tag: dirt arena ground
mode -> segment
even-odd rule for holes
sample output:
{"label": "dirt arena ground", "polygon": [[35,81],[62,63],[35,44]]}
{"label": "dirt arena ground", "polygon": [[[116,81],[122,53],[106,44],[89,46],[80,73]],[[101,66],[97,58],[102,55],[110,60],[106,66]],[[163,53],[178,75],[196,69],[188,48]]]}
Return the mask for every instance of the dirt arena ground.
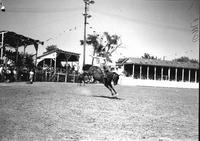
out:
{"label": "dirt arena ground", "polygon": [[163,141],[167,141],[176,140],[181,141],[185,140],[192,141],[197,141],[198,139],[199,93],[198,89],[159,88],[153,87],[119,86],[115,87],[119,94],[118,99],[112,98],[109,91],[102,84],[94,84],[83,86],[77,86],[77,84],[68,83],[36,82],[32,84],[26,84],[24,81],[19,83],[0,83],[0,141],[85,141],[130,141],[134,140]]}

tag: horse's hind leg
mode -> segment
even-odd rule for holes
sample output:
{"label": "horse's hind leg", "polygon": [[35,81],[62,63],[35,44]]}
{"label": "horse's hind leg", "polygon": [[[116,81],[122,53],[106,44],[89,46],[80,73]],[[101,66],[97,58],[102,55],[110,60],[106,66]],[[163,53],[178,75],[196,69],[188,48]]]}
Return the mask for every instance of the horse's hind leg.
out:
{"label": "horse's hind leg", "polygon": [[81,82],[78,78],[77,85],[77,86],[81,86]]}
{"label": "horse's hind leg", "polygon": [[78,80],[78,83],[76,83],[80,86],[81,86],[82,80]]}
{"label": "horse's hind leg", "polygon": [[108,85],[104,84],[106,88],[107,87],[111,93],[112,97],[114,94],[111,87]]}
{"label": "horse's hind leg", "polygon": [[113,87],[111,83],[110,87],[113,91],[116,96],[117,94],[117,93],[115,89]]}
{"label": "horse's hind leg", "polygon": [[108,85],[108,89],[110,90],[112,97],[114,94],[112,88],[111,89]]}

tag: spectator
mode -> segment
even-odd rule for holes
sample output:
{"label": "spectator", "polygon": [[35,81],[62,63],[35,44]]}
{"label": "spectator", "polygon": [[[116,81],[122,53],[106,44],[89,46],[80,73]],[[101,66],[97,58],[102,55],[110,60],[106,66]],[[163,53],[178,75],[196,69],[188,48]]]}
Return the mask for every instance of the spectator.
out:
{"label": "spectator", "polygon": [[17,72],[16,68],[14,68],[13,73],[14,77],[14,81],[17,81]]}
{"label": "spectator", "polygon": [[11,69],[8,67],[5,68],[6,74],[6,82],[8,82],[8,84],[11,80]]}
{"label": "spectator", "polygon": [[33,83],[33,79],[34,75],[33,69],[31,69],[31,71],[29,73],[29,80],[31,84]]}
{"label": "spectator", "polygon": [[0,68],[0,82],[4,81],[3,80],[3,65],[1,63]]}

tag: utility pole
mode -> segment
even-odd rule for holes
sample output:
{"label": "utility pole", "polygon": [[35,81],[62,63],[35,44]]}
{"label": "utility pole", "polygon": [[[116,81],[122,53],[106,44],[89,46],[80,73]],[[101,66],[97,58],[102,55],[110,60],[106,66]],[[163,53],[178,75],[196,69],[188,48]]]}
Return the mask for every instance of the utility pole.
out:
{"label": "utility pole", "polygon": [[2,32],[1,35],[1,47],[0,45],[1,52],[0,59],[3,59],[3,54],[4,42],[4,36],[5,32]]}
{"label": "utility pole", "polygon": [[0,5],[2,13],[3,12],[5,12],[5,7],[3,3],[3,0],[0,0]]}
{"label": "utility pole", "polygon": [[[3,59],[3,55],[4,41],[4,36],[5,32],[2,32],[1,35],[1,44],[0,48],[1,54],[0,55],[0,59]],[[0,7],[2,12],[5,12],[5,7],[3,3],[3,0],[0,0]]]}
{"label": "utility pole", "polygon": [[199,4],[199,11],[198,15],[199,13],[198,22],[198,36],[199,46],[199,50],[200,48],[200,2]]}
{"label": "utility pole", "polygon": [[83,13],[84,19],[84,36],[83,51],[83,67],[85,64],[85,58],[86,54],[85,56],[86,52],[85,54],[86,50],[86,28],[88,27],[86,27],[88,23],[87,22],[87,18],[90,18],[91,16],[92,15],[88,15],[87,10],[88,12],[88,7],[90,4],[94,4],[94,1],[92,0],[83,0],[85,5],[84,10],[84,15]]}

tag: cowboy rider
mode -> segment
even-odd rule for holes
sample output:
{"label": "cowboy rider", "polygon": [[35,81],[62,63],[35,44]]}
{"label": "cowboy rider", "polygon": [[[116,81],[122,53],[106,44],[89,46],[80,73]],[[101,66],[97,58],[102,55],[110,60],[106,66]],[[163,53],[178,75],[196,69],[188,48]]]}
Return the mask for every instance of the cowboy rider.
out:
{"label": "cowboy rider", "polygon": [[100,68],[103,74],[103,77],[106,78],[107,76],[108,71],[109,73],[109,69],[107,65],[107,61],[105,57],[97,56],[92,56],[92,57],[97,59],[98,63],[100,64]]}

